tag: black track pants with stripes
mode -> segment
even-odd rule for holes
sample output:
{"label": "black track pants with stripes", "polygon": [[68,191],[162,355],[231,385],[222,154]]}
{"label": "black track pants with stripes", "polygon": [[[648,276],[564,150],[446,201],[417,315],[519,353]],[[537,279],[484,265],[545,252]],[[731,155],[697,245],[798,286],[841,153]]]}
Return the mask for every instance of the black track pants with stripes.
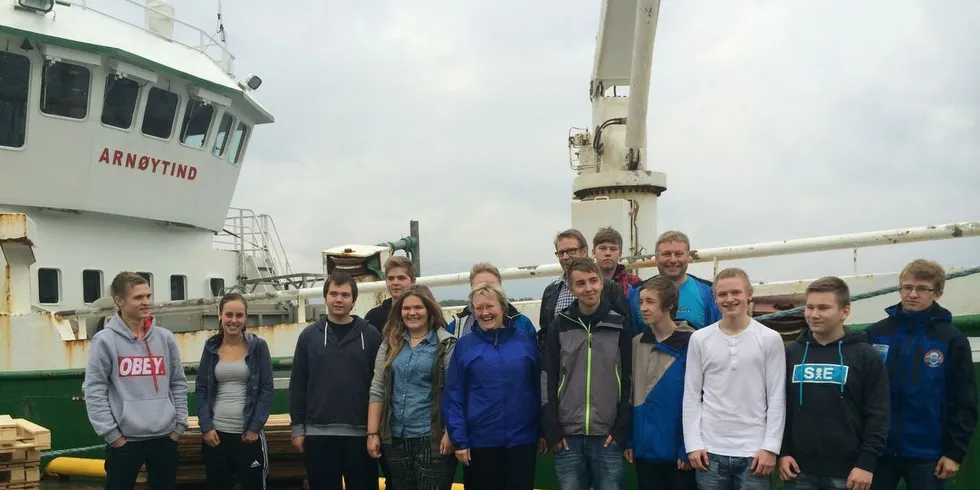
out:
{"label": "black track pants with stripes", "polygon": [[266,486],[266,480],[269,469],[268,462],[268,446],[264,432],[260,432],[258,441],[250,443],[242,440],[242,435],[223,432],[218,431],[218,435],[220,442],[216,447],[212,447],[202,442],[202,453],[205,465],[208,488],[216,490],[230,490],[234,488],[235,474],[242,483],[244,490],[264,490]]}

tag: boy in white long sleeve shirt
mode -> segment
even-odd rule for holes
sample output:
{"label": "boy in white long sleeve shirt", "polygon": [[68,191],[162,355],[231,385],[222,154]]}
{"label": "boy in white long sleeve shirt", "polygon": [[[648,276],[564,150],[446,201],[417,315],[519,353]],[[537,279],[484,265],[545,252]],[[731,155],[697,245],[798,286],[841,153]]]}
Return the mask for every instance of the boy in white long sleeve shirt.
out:
{"label": "boy in white long sleeve shirt", "polygon": [[730,268],[719,272],[714,281],[714,298],[723,315],[721,320],[694,333],[690,339],[686,369],[683,416],[683,427],[685,443],[691,465],[697,470],[697,482],[700,490],[730,489],[741,490],[771,489],[770,475],[774,469],[783,434],[785,413],[785,348],[779,334],[751,318],[748,311],[752,290],[747,274],[739,268]]}

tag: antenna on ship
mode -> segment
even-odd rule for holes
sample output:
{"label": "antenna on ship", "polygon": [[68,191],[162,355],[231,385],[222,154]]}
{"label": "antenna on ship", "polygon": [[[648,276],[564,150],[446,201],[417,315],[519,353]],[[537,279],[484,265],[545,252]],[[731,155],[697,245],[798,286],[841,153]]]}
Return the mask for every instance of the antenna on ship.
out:
{"label": "antenna on ship", "polygon": [[220,38],[220,40],[225,46],[227,49],[227,43],[226,32],[223,24],[222,13],[223,12],[221,0],[217,0],[218,8],[217,17],[218,23],[216,35]]}

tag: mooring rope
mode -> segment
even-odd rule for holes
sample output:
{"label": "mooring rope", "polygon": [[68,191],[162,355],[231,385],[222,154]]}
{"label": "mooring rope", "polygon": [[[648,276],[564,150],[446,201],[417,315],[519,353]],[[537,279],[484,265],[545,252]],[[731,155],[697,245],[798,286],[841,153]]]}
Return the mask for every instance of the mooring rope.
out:
{"label": "mooring rope", "polygon": [[[888,287],[854,295],[851,296],[851,303],[891,293],[896,292],[900,289],[897,285]],[[804,307],[801,306],[790,309],[753,317],[757,320],[766,320],[779,319],[795,315],[803,311]],[[953,272],[946,275],[946,281],[975,274],[980,272],[980,267],[974,267]]]}

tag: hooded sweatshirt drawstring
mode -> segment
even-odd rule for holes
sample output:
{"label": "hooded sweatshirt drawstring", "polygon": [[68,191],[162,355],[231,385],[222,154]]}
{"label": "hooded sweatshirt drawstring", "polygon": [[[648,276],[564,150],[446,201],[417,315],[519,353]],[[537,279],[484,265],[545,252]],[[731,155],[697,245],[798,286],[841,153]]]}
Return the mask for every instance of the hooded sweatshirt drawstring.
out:
{"label": "hooded sweatshirt drawstring", "polygon": [[842,399],[844,395],[844,388],[846,379],[843,361],[842,348],[843,338],[838,341],[838,348],[840,371],[842,378],[839,383],[840,387],[840,395]]}
{"label": "hooded sweatshirt drawstring", "polygon": [[[806,383],[800,382],[798,388],[799,402],[799,406],[798,410],[801,410],[804,404],[803,399],[803,385]],[[808,340],[805,345],[804,352],[800,364],[805,366],[808,353],[810,343]]]}
{"label": "hooded sweatshirt drawstring", "polygon": [[[143,320],[144,328],[144,336],[143,340],[147,353],[148,357],[153,358],[153,354],[150,348],[147,338],[149,331],[152,326],[152,317],[148,317]],[[159,392],[158,376],[155,367],[152,370],[152,377],[154,385],[155,391]]]}

